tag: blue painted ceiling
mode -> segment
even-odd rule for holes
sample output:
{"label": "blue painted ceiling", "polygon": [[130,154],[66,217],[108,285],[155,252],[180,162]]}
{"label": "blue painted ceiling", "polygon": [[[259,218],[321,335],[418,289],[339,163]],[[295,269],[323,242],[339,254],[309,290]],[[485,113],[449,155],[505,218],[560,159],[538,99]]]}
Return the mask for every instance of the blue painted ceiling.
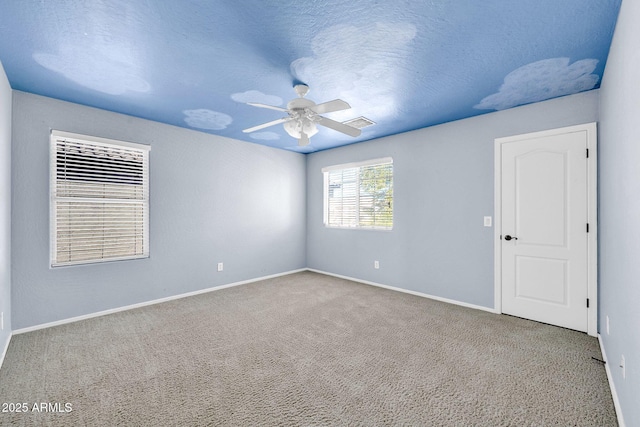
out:
{"label": "blue painted ceiling", "polygon": [[[507,108],[598,88],[602,77],[621,0],[403,0],[391,1],[365,0],[241,0],[196,1],[190,0],[0,0],[0,58],[13,89],[24,91],[218,135],[300,152],[311,152],[417,129]],[[341,98],[353,108],[325,115],[340,122],[363,115],[376,122],[355,139],[321,126],[308,147],[302,147],[278,125],[247,134],[241,130],[283,117],[282,112],[249,106],[249,101],[285,107],[296,96],[292,84],[302,81],[312,89],[306,97],[318,103]]]}

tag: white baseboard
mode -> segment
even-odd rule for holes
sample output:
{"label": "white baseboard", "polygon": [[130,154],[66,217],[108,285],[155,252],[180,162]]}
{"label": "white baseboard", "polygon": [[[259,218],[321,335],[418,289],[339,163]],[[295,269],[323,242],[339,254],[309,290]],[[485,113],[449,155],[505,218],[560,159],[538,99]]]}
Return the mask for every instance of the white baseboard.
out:
{"label": "white baseboard", "polygon": [[25,333],[56,326],[75,322],[111,314],[175,300],[198,295],[228,288],[242,285],[278,277],[308,270],[304,268],[302,269],[294,270],[256,278],[232,283],[204,289],[176,295],[121,307],[88,314],[56,321],[19,329],[13,331],[13,335]]}
{"label": "white baseboard", "polygon": [[374,282],[359,279],[347,276],[332,273],[309,268],[306,270],[348,280],[360,283],[374,286],[405,293],[447,303],[493,313],[497,313],[495,309],[482,306],[467,303],[459,301],[427,294],[421,292],[413,291],[401,288],[386,285]]}
{"label": "white baseboard", "polygon": [[7,341],[1,354],[0,355],[0,370],[2,366],[7,352],[9,347],[10,342],[13,334],[11,332]]}
{"label": "white baseboard", "polygon": [[620,427],[626,427],[624,420],[614,382],[613,382],[608,360],[606,354],[602,341],[600,333],[597,336],[603,359],[605,363],[605,368],[606,374],[610,388],[619,426]]}

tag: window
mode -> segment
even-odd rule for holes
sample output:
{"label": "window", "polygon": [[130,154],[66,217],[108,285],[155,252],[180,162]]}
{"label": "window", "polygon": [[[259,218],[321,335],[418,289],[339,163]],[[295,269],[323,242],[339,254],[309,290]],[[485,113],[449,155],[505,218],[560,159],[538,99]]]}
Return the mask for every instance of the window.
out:
{"label": "window", "polygon": [[51,266],[57,266],[148,257],[148,212],[149,206],[148,175],[148,146],[79,135],[56,131],[51,132]]}
{"label": "window", "polygon": [[324,224],[329,227],[346,228],[365,228],[391,230],[393,225],[393,162],[391,158],[384,158],[364,162],[339,165],[323,168],[324,180]]}

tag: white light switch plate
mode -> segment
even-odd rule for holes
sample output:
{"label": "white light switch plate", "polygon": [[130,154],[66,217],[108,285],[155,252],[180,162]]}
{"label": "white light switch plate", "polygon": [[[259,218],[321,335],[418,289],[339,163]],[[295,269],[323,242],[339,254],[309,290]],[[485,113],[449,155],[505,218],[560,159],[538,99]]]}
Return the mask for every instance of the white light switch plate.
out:
{"label": "white light switch plate", "polygon": [[492,217],[490,216],[484,216],[484,226],[487,227],[491,227],[492,225]]}

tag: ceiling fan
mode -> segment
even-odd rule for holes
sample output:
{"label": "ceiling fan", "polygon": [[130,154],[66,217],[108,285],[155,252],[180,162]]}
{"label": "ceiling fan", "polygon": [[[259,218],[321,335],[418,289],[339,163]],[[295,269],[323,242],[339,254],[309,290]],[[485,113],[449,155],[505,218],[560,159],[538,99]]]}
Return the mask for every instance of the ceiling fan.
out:
{"label": "ceiling fan", "polygon": [[309,144],[309,138],[318,132],[317,125],[321,125],[353,137],[358,137],[361,133],[361,129],[321,116],[321,114],[350,109],[351,107],[347,102],[337,99],[319,104],[303,97],[309,92],[309,86],[302,84],[298,84],[293,87],[299,97],[288,102],[287,109],[260,103],[248,102],[247,104],[257,107],[270,109],[282,112],[286,112],[288,116],[243,130],[246,134],[282,123],[286,132],[294,138],[298,139],[298,146],[305,146]]}

